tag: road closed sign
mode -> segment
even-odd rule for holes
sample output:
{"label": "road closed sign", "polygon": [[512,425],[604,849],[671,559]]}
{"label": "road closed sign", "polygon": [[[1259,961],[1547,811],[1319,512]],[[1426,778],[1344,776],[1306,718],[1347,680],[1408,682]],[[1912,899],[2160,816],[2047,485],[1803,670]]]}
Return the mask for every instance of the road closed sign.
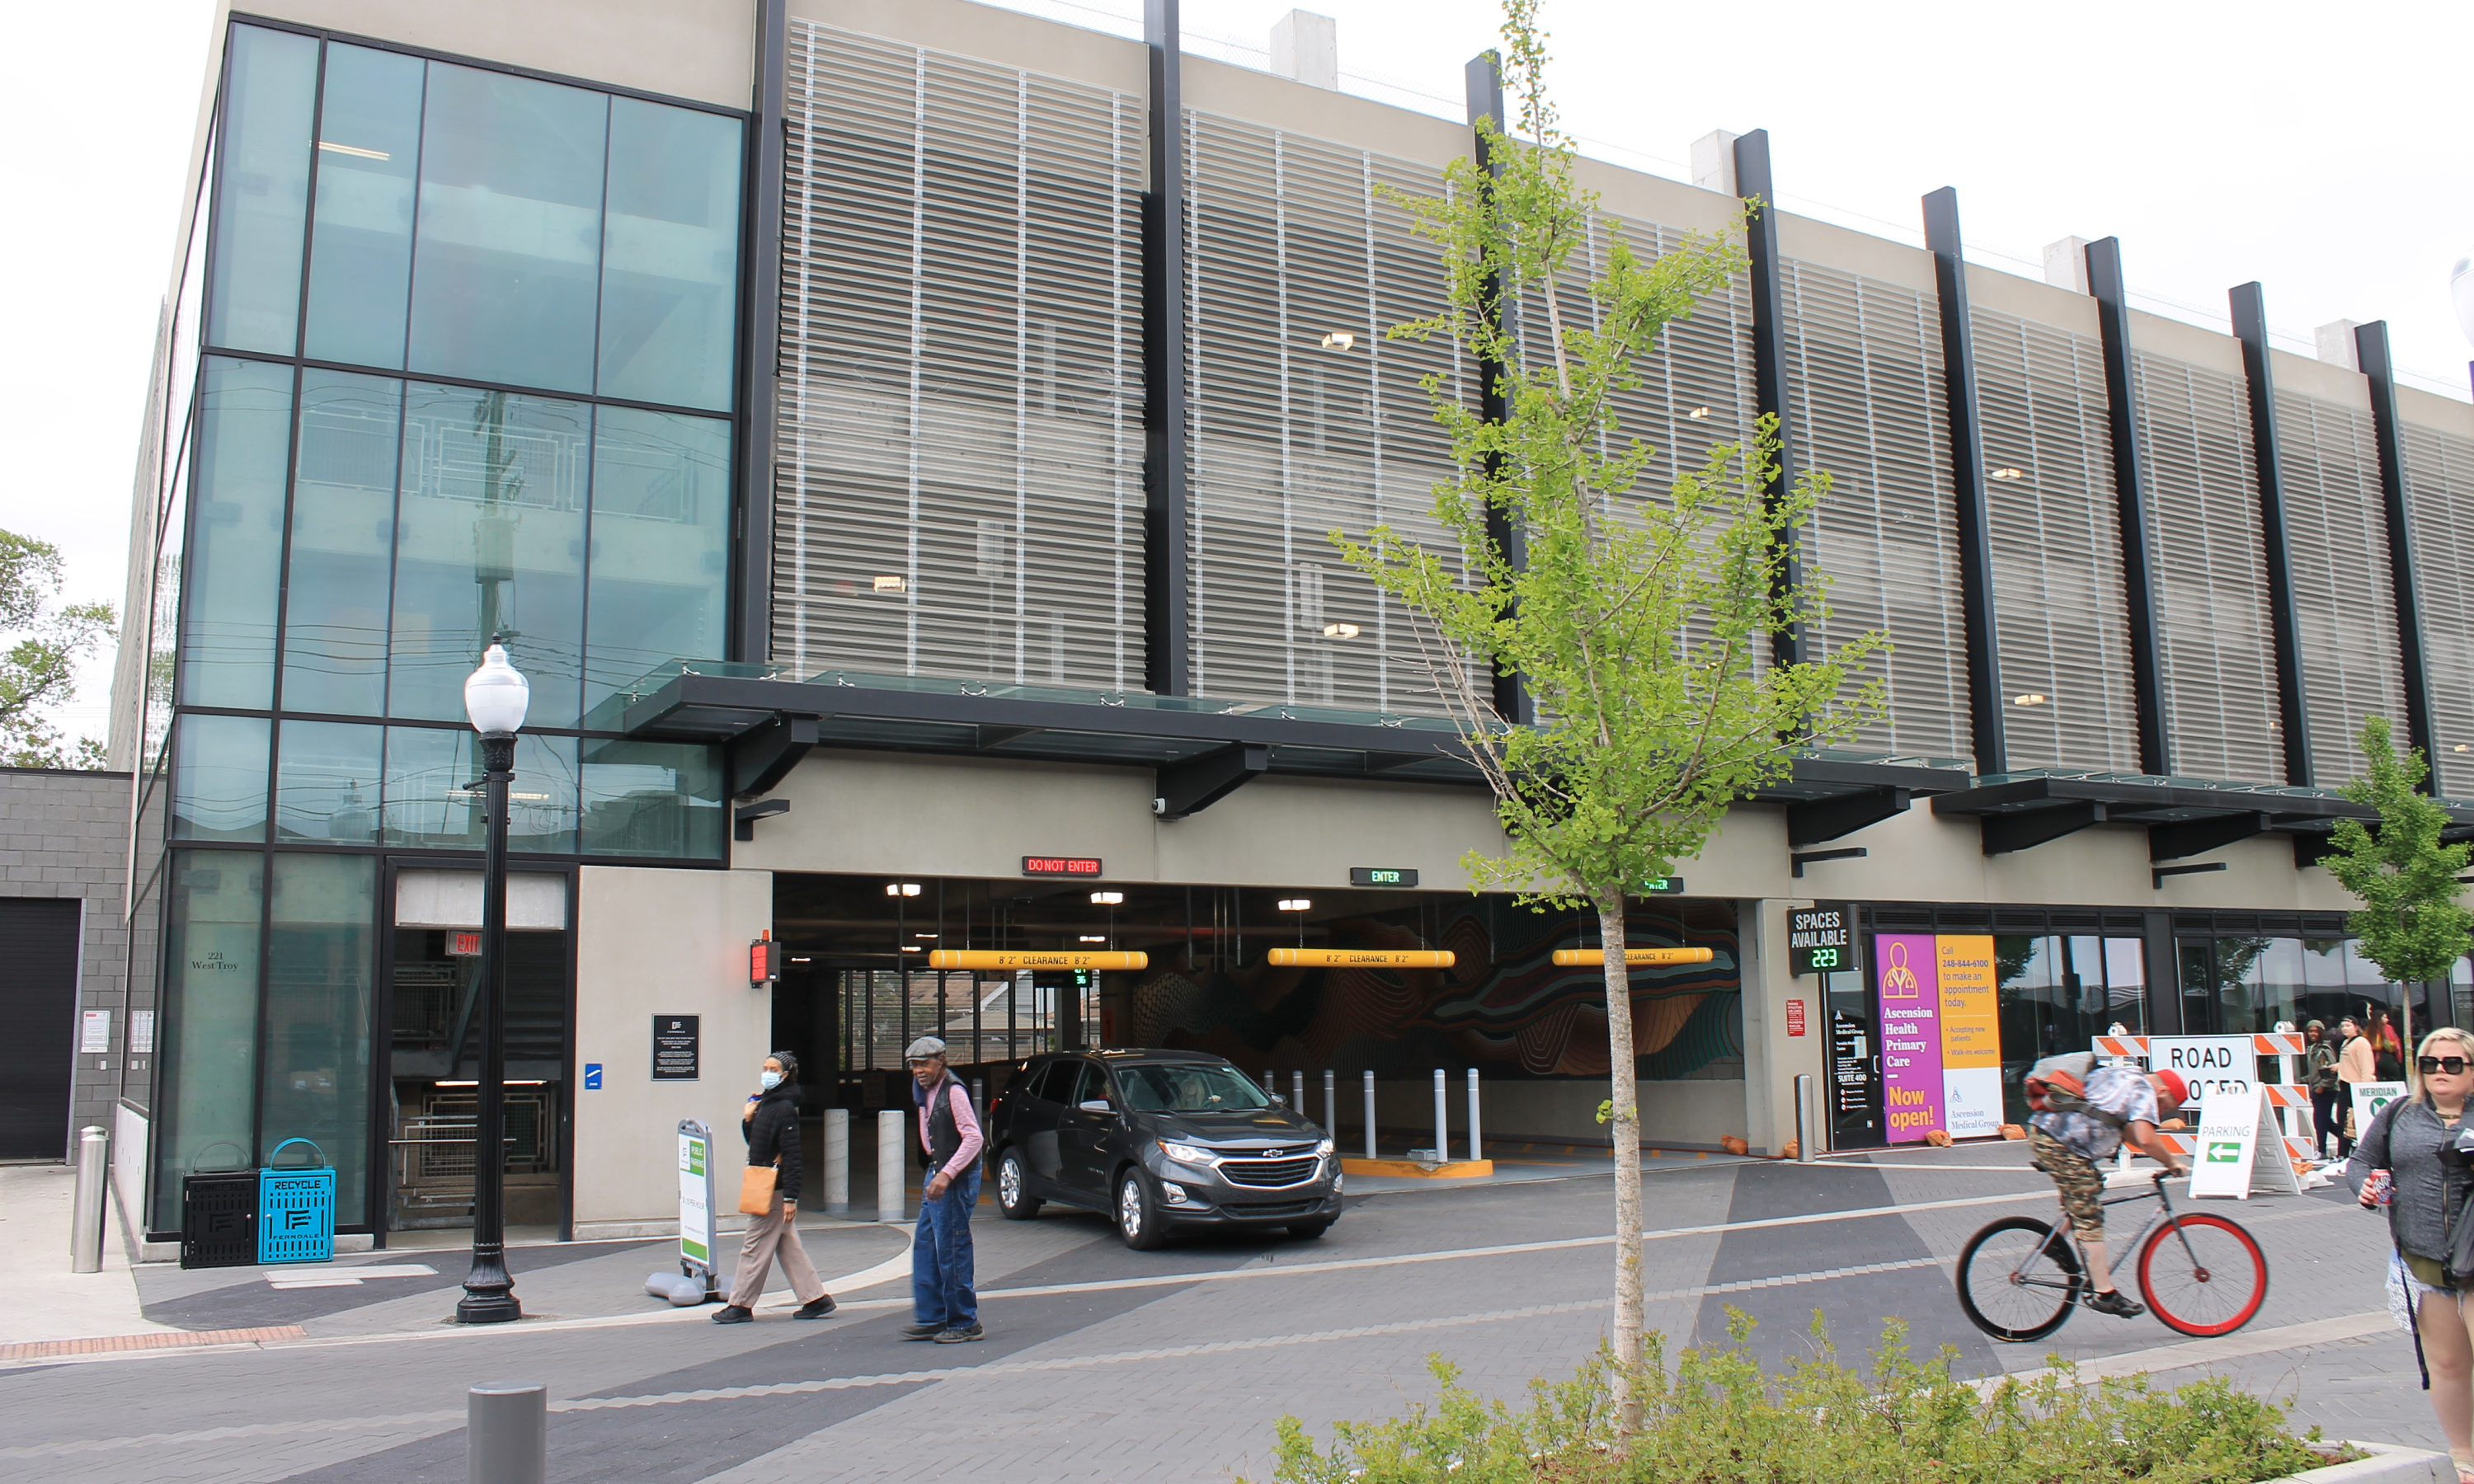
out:
{"label": "road closed sign", "polygon": [[2148,1065],[2150,1072],[2171,1070],[2181,1075],[2190,1088],[2188,1105],[2195,1110],[2217,1095],[2246,1098],[2258,1088],[2258,1060],[2251,1035],[2210,1037],[2154,1037],[2149,1041]]}

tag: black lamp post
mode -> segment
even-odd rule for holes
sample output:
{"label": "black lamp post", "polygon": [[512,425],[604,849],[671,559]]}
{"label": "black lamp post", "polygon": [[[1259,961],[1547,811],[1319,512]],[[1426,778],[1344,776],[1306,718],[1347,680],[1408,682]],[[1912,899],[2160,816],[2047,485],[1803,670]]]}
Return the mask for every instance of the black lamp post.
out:
{"label": "black lamp post", "polygon": [[475,1126],[473,1229],[471,1267],[454,1315],[459,1323],[477,1324],[510,1322],[522,1317],[504,1257],[502,1188],[504,1164],[505,903],[509,796],[516,741],[528,706],[528,682],[510,665],[503,646],[494,640],[485,653],[482,664],[465,682],[466,714],[480,737],[485,775],[485,849],[479,994],[485,1008]]}

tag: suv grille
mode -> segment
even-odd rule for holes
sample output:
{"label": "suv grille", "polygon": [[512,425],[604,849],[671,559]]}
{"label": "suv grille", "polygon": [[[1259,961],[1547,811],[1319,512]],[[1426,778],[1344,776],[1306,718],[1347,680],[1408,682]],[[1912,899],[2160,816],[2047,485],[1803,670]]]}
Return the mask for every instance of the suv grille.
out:
{"label": "suv grille", "polygon": [[1279,1187],[1303,1184],[1314,1177],[1319,1161],[1316,1157],[1310,1155],[1304,1158],[1274,1160],[1224,1160],[1219,1170],[1233,1185],[1261,1187]]}

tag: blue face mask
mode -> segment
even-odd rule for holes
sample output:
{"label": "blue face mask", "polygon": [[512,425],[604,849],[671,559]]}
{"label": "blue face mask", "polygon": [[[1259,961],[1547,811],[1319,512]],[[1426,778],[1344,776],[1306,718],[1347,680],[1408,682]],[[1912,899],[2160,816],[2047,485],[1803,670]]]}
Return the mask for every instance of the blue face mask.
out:
{"label": "blue face mask", "polygon": [[784,1078],[782,1072],[768,1070],[761,1073],[760,1082],[763,1089],[769,1091],[779,1086]]}

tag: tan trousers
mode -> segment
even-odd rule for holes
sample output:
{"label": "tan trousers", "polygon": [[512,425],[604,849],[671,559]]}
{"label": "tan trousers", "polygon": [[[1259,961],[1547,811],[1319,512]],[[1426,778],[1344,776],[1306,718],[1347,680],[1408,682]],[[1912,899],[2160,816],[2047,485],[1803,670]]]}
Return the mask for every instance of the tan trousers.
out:
{"label": "tan trousers", "polygon": [[752,1217],[742,1243],[740,1257],[729,1302],[733,1305],[752,1309],[763,1292],[771,1267],[777,1259],[797,1299],[804,1304],[824,1294],[825,1289],[802,1247],[792,1222],[785,1219],[782,1197],[777,1193],[766,1215]]}

